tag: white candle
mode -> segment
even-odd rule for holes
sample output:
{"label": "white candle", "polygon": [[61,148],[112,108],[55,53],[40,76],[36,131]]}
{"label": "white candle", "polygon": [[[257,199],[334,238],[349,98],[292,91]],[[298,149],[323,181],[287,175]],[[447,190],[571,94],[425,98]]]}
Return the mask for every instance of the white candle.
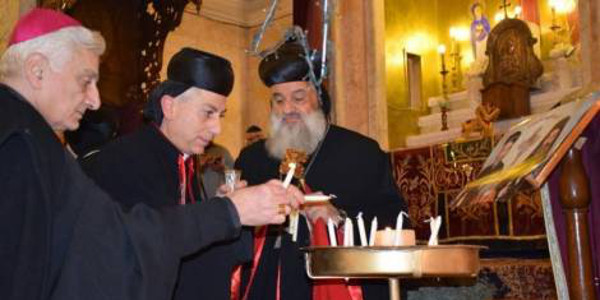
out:
{"label": "white candle", "polygon": [[296,165],[295,163],[289,163],[289,168],[288,173],[287,173],[283,183],[284,188],[287,188],[290,184],[293,177],[295,171]]}
{"label": "white candle", "polygon": [[290,232],[292,236],[292,241],[295,242],[297,241],[298,232],[299,218],[299,210],[297,209],[292,209],[291,213],[290,214],[290,222],[289,226]]}
{"label": "white candle", "polygon": [[378,224],[377,219],[377,217],[374,217],[371,223],[370,233],[369,238],[369,246],[373,246],[375,245],[375,241]]}
{"label": "white candle", "polygon": [[335,247],[337,246],[337,239],[333,222],[329,217],[327,224],[330,246]]}
{"label": "white candle", "polygon": [[431,233],[428,243],[429,246],[436,245],[438,245],[438,235],[442,220],[440,215],[436,217],[432,217],[425,221],[430,223],[430,227]]}
{"label": "white candle", "polygon": [[365,227],[363,218],[362,217],[362,212],[360,212],[357,217],[357,225],[358,227],[361,244],[361,246],[367,246],[367,240]]}
{"label": "white candle", "polygon": [[351,219],[350,218],[346,218],[344,228],[344,246],[345,246],[349,247],[354,246],[353,229],[353,224]]}
{"label": "white candle", "polygon": [[[293,211],[290,215],[289,225],[287,231],[292,235],[292,239],[294,242],[297,240],[297,236],[299,213],[298,211]],[[288,163],[289,169],[283,182],[283,187],[287,189],[291,182],[295,171],[296,165],[295,163]]]}
{"label": "white candle", "polygon": [[398,246],[401,244],[401,240],[403,225],[403,218],[405,214],[408,218],[408,214],[401,210],[397,217],[397,219],[395,231],[394,246]]}

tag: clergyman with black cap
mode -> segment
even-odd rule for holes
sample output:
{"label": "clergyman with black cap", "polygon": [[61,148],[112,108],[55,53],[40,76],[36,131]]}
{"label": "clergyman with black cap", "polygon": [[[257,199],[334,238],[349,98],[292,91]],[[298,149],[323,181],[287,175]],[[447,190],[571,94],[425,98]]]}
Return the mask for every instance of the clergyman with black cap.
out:
{"label": "clergyman with black cap", "polygon": [[245,146],[247,146],[251,144],[260,140],[264,139],[264,134],[262,130],[263,129],[256,125],[251,125],[246,129],[245,134]]}
{"label": "clergyman with black cap", "polygon": [[[329,220],[340,221],[344,214],[355,218],[361,211],[366,222],[377,216],[380,226],[393,225],[400,210],[406,210],[405,203],[397,191],[392,175],[389,156],[381,150],[377,142],[360,134],[332,124],[329,117],[332,104],[326,90],[311,81],[309,61],[313,64],[312,70],[320,71],[318,54],[307,60],[306,51],[297,41],[289,40],[271,54],[262,59],[259,65],[259,75],[265,85],[271,89],[270,133],[266,140],[259,141],[243,149],[235,164],[242,172],[242,176],[250,184],[260,184],[272,178],[281,176],[280,167],[286,159],[287,150],[292,149],[305,153],[307,157],[301,177],[296,183],[307,193],[320,191],[326,194],[335,194],[337,198],[326,204],[305,206],[302,212],[297,240],[293,241],[291,234],[279,225],[268,226],[266,231],[255,230],[255,249],[261,249],[257,267],[244,269],[244,285],[241,290],[245,297],[256,300],[333,299],[339,300],[350,299],[349,295],[362,294],[367,299],[384,299],[387,291],[387,281],[368,286],[351,286],[342,281],[338,282],[336,288],[326,291],[330,286],[322,282],[314,285],[307,275],[301,248],[310,245],[315,234],[326,235],[324,224]],[[308,223],[312,224],[310,232]]]}
{"label": "clergyman with black cap", "polygon": [[[234,74],[229,61],[216,55],[190,48],[183,48],[172,57],[167,68],[167,79],[151,92],[144,114],[150,122],[135,133],[115,140],[84,162],[84,169],[104,190],[128,208],[140,203],[156,208],[182,205],[199,202],[225,201],[219,198],[211,199],[203,195],[198,178],[201,174],[194,174],[194,155],[202,153],[206,146],[221,132],[220,121],[225,111],[226,100],[233,88]],[[191,253],[183,258],[172,299],[229,299],[231,271],[237,265],[252,258],[252,239],[250,234],[244,231],[240,237],[222,241],[200,251]],[[226,196],[244,198],[245,182],[240,182],[237,187],[238,194]],[[208,232],[230,220],[216,220],[204,229]],[[253,205],[247,200],[242,203]]]}

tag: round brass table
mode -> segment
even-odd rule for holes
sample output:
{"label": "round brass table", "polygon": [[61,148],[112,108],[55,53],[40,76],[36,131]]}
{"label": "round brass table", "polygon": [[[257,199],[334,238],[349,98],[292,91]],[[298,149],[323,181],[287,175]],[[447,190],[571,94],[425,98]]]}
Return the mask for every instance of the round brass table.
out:
{"label": "round brass table", "polygon": [[389,279],[390,299],[400,300],[400,278],[440,277],[475,277],[480,270],[479,251],[484,247],[469,245],[440,245],[438,246],[387,246],[365,247],[308,247],[303,249],[306,253],[306,268],[309,277],[313,279],[352,278],[385,278]]}

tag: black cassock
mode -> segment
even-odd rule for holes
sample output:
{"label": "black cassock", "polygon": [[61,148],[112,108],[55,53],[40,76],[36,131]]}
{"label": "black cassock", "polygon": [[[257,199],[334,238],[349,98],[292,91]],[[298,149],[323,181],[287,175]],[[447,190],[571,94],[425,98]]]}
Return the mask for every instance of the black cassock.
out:
{"label": "black cassock", "polygon": [[180,206],[155,210],[143,204],[136,205],[127,211],[86,176],[72,156],[67,153],[52,130],[40,114],[15,91],[0,83],[0,299],[169,299],[174,286],[180,259],[216,241],[234,238],[240,234],[241,226],[233,203],[228,199],[197,204],[186,207]]}
{"label": "black cassock", "polygon": [[[309,157],[305,181],[313,192],[320,191],[326,194],[333,194],[338,197],[332,201],[335,206],[345,211],[349,217],[355,218],[362,211],[365,221],[368,225],[373,216],[377,216],[380,226],[393,225],[400,210],[406,210],[405,202],[400,196],[393,179],[389,155],[383,152],[374,140],[332,124],[315,157]],[[311,299],[310,281],[306,273],[303,255],[299,248],[310,244],[309,235],[305,219],[301,218],[297,243],[292,242],[289,234],[283,233],[280,239],[281,226],[270,226],[268,232],[258,268],[249,295],[249,299],[264,300],[275,299],[277,267],[281,262],[281,299]],[[236,168],[242,169],[242,177],[250,184],[258,184],[273,178],[283,178],[279,171],[280,161],[269,157],[265,147],[265,141],[260,141],[244,149],[236,162]],[[364,285],[364,294],[366,299],[377,299],[385,296],[387,289],[387,282]],[[244,274],[244,284],[246,286],[250,273],[246,267]]]}
{"label": "black cassock", "polygon": [[[178,160],[180,153],[154,125],[146,125],[133,134],[117,139],[83,162],[84,169],[95,182],[118,201],[129,207],[141,202],[153,207],[177,206],[180,199],[180,190]],[[244,233],[241,238],[217,243],[208,248],[183,258],[173,299],[228,299],[230,292],[231,272],[234,266],[250,259],[252,254],[251,233]],[[188,184],[192,184],[195,197],[187,202],[202,201],[195,176]],[[203,201],[223,201],[218,198]],[[212,226],[206,230],[216,229]]]}

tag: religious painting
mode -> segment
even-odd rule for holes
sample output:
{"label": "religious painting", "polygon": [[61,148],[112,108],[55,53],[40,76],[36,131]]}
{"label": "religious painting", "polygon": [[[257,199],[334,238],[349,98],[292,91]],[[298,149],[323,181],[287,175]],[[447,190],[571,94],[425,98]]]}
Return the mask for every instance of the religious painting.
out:
{"label": "religious painting", "polygon": [[[489,20],[484,14],[485,10],[485,2],[481,1],[475,1],[470,7],[470,12],[472,17],[472,21],[470,27],[470,35],[473,54],[474,60],[477,64],[482,64],[486,57],[485,50],[486,52],[486,45],[488,36],[491,30],[491,26]],[[478,67],[482,69],[484,67]]]}
{"label": "religious painting", "polygon": [[489,203],[495,201],[507,201],[513,198],[518,192],[531,191],[540,186],[546,178],[540,177],[540,173],[561,144],[590,108],[600,102],[600,90],[589,94],[585,97],[573,100],[573,96],[569,97],[562,101],[563,104],[548,112],[531,116],[526,118],[508,130],[499,141],[483,165],[477,179],[470,183],[466,187],[456,198],[453,207],[479,203]]}

